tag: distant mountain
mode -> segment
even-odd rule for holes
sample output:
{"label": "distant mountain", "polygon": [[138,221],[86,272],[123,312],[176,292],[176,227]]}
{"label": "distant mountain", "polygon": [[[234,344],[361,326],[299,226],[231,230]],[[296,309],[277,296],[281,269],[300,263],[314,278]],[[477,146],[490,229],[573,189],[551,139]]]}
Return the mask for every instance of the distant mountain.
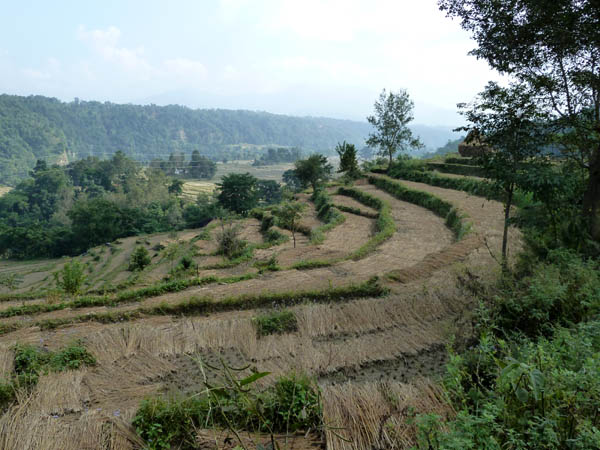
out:
{"label": "distant mountain", "polygon": [[[371,128],[366,122],[316,117],[298,117],[243,110],[203,109],[196,110],[180,106],[137,105],[74,101],[67,103],[41,96],[24,97],[0,94],[0,185],[13,185],[25,177],[34,166],[37,159],[45,159],[50,163],[64,163],[89,156],[108,157],[119,150],[138,160],[149,161],[155,158],[167,159],[171,152],[191,153],[194,149],[214,159],[254,157],[258,146],[276,145],[301,148],[307,153],[314,151],[331,153],[337,143],[345,140],[361,148]],[[413,129],[429,148],[436,148],[455,137],[450,129],[415,125]]]}

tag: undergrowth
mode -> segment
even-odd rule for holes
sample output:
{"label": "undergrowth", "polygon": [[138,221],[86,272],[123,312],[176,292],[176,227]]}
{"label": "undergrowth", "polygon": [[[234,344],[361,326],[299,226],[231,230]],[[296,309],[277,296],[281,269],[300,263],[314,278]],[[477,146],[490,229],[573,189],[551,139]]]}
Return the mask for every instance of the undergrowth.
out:
{"label": "undergrowth", "polygon": [[282,334],[297,331],[297,322],[296,317],[293,312],[287,310],[275,311],[252,318],[259,337],[275,334]]}

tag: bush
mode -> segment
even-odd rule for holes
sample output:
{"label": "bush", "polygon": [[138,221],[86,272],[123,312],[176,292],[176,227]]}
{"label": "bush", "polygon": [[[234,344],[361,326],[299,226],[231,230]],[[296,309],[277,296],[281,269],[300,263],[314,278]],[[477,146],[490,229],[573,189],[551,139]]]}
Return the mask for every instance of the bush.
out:
{"label": "bush", "polygon": [[571,330],[557,328],[549,339],[543,338],[536,342],[527,340],[508,344],[502,340],[483,335],[478,346],[463,356],[453,355],[444,383],[457,409],[456,417],[444,424],[439,416],[421,416],[416,419],[419,432],[419,449],[491,448],[540,449],[600,449],[600,432],[598,427],[600,404],[600,358],[600,320],[581,324]]}
{"label": "bush", "polygon": [[230,224],[226,226],[223,224],[220,232],[218,233],[216,238],[218,246],[217,253],[222,255],[229,259],[233,259],[240,256],[245,250],[247,242],[239,238],[241,231],[241,226]]}
{"label": "bush", "polygon": [[151,263],[151,258],[147,249],[142,246],[138,246],[131,255],[128,270],[131,271],[140,271],[142,270]]}
{"label": "bush", "polygon": [[69,370],[77,369],[83,366],[96,365],[96,359],[78,342],[59,351],[53,352],[29,345],[16,345],[14,349],[14,369],[16,376],[16,383],[20,386],[31,386],[37,383],[39,376],[51,371],[58,372]]}
{"label": "bush", "polygon": [[143,401],[134,418],[133,424],[138,434],[146,441],[149,449],[167,449],[174,445],[178,448],[189,449],[196,448],[196,429],[209,427],[230,428],[252,432],[282,433],[313,430],[322,426],[322,410],[319,392],[313,383],[307,377],[292,375],[278,379],[275,385],[261,392],[253,388],[241,390],[240,387],[251,385],[255,380],[269,374],[258,373],[240,380],[233,381],[211,391],[205,391],[190,397],[182,399],[151,398]]}
{"label": "bush", "polygon": [[74,260],[64,265],[63,269],[53,274],[57,286],[69,294],[76,295],[80,290],[82,285],[85,280],[84,267],[79,261]]}
{"label": "bush", "polygon": [[253,320],[259,336],[264,336],[272,334],[282,334],[297,331],[297,321],[295,315],[290,311],[283,310],[285,311],[277,311],[255,317]]}
{"label": "bush", "polygon": [[507,288],[498,299],[495,305],[495,315],[500,326],[507,330],[518,330],[529,336],[550,333],[556,325],[564,326],[589,319],[600,312],[600,266],[592,260],[585,261],[573,251],[555,250],[548,254],[547,261],[540,263],[534,268],[533,273]]}

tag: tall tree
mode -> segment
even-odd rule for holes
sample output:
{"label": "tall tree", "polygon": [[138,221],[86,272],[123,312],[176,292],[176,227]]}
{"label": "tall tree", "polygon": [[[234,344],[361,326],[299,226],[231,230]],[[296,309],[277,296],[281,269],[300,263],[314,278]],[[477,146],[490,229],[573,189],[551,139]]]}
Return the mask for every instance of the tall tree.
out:
{"label": "tall tree", "polygon": [[423,145],[418,138],[414,137],[408,125],[413,119],[413,114],[414,104],[410,98],[407,90],[400,90],[396,93],[383,89],[378,100],[374,103],[375,114],[367,117],[368,122],[376,129],[370,134],[366,142],[368,146],[379,148],[380,154],[389,157],[389,168],[392,164],[394,155],[398,150],[405,152],[412,148],[421,148]]}
{"label": "tall tree", "polygon": [[460,18],[462,27],[471,32],[479,46],[470,53],[485,60],[494,68],[532,86],[542,95],[540,103],[551,114],[562,131],[558,140],[567,156],[576,161],[587,174],[587,188],[582,201],[584,215],[589,223],[589,232],[595,240],[600,240],[600,10],[597,0],[531,0],[509,1],[485,0],[438,0],[439,7],[450,16]]}
{"label": "tall tree", "polygon": [[323,183],[330,178],[333,168],[328,162],[326,157],[320,154],[314,154],[304,160],[298,160],[295,164],[295,171],[296,177],[300,180],[302,184],[306,185],[310,184],[315,192],[318,189],[319,185]]}
{"label": "tall tree", "polygon": [[510,214],[516,187],[528,188],[523,181],[528,178],[523,175],[537,164],[536,156],[540,156],[547,139],[545,127],[545,116],[541,114],[535,102],[532,92],[524,84],[514,84],[507,88],[500,87],[497,83],[490,82],[471,105],[461,104],[462,112],[470,124],[461,129],[465,131],[475,130],[483,143],[491,149],[481,157],[486,176],[504,193],[504,227],[502,245],[502,268],[507,269],[508,229],[510,221]]}
{"label": "tall tree", "polygon": [[358,166],[357,155],[357,151],[355,146],[344,141],[343,143],[337,145],[335,150],[338,154],[340,158],[340,164],[338,172],[346,173],[349,177],[354,178],[360,176],[360,170]]}

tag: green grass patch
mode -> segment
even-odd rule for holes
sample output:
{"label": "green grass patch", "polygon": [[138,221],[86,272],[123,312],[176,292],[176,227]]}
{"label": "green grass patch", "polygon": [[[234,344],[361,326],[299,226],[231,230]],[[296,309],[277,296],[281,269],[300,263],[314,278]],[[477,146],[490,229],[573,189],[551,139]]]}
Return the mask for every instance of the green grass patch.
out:
{"label": "green grass patch", "polygon": [[431,162],[427,164],[427,168],[431,170],[436,170],[440,172],[453,174],[465,176],[480,177],[484,177],[485,173],[484,169],[475,165],[464,165],[460,163],[445,163]]}
{"label": "green grass patch", "polygon": [[257,331],[259,337],[275,334],[281,334],[294,332],[298,330],[296,317],[293,312],[286,310],[281,311],[276,311],[258,316],[252,319]]}

